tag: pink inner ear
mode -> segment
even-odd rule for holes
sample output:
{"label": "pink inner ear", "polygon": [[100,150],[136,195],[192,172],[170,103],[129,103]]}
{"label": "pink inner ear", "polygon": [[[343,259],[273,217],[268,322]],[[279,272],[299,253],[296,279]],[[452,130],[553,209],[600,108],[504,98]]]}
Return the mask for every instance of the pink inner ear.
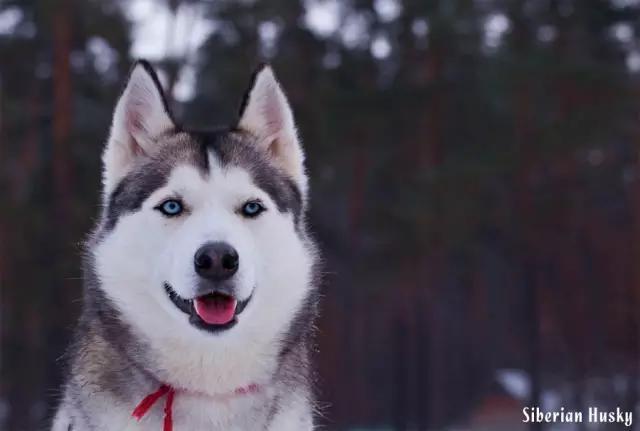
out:
{"label": "pink inner ear", "polygon": [[145,108],[142,104],[133,102],[132,106],[128,106],[125,112],[125,119],[126,129],[130,137],[129,143],[131,152],[134,156],[147,155],[143,148],[135,137],[146,132],[146,128],[144,124],[142,112],[140,111]]}
{"label": "pink inner ear", "polygon": [[266,93],[262,114],[264,117],[264,135],[270,139],[275,138],[275,135],[280,132],[283,126],[283,120],[281,111],[282,107],[276,91],[270,91]]}

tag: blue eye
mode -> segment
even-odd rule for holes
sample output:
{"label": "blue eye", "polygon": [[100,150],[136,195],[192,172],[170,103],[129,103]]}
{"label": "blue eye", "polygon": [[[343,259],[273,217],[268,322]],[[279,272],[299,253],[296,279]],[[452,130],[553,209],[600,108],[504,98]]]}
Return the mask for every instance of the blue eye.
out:
{"label": "blue eye", "polygon": [[183,210],[183,206],[181,202],[177,200],[173,199],[169,199],[164,202],[156,208],[166,216],[170,217],[179,215]]}
{"label": "blue eye", "polygon": [[245,217],[252,218],[256,217],[266,209],[261,202],[257,201],[249,201],[243,205],[242,209],[242,213]]}

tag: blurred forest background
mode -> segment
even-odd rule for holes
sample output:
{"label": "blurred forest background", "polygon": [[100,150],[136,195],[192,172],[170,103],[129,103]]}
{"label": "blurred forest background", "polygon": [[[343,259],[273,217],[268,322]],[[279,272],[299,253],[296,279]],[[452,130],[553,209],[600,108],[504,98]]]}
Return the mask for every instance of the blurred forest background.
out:
{"label": "blurred forest background", "polygon": [[[98,214],[100,153],[107,134],[113,105],[134,56],[146,56],[160,69],[178,118],[191,125],[211,125],[232,120],[251,72],[261,59],[271,61],[293,104],[307,150],[312,182],[312,222],[327,259],[328,271],[320,329],[318,363],[324,430],[487,430],[554,429],[521,424],[523,405],[573,409],[591,407],[637,409],[640,401],[640,159],[640,2],[636,0],[156,0],[0,0],[0,430],[16,431],[44,429],[60,384],[59,362],[79,310],[81,241]],[[562,429],[586,429],[586,424]]]}

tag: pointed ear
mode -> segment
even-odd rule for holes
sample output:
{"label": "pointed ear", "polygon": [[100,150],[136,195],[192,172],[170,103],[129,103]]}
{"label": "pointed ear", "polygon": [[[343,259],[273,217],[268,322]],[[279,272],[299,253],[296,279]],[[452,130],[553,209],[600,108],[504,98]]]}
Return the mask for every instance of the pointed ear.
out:
{"label": "pointed ear", "polygon": [[110,134],[103,156],[104,169],[103,178],[105,197],[109,194],[115,186],[128,172],[139,158],[151,156],[159,149],[157,138],[176,127],[173,122],[157,76],[150,64],[145,61],[138,61],[132,68],[125,88],[117,104],[114,112]]}
{"label": "pointed ear", "polygon": [[307,179],[304,167],[304,154],[297,133],[292,112],[286,97],[269,66],[263,65],[254,75],[253,84],[247,93],[240,113],[240,117],[237,127],[253,135],[260,150],[265,151],[276,166],[280,168],[294,180],[304,196],[307,188]]}

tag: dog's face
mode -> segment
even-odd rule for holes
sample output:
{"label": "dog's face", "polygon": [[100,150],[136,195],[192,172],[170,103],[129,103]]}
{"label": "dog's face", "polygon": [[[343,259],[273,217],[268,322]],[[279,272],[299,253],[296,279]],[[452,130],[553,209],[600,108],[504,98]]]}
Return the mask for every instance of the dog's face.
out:
{"label": "dog's face", "polygon": [[[307,184],[303,164],[303,156],[288,103],[271,70],[265,67],[256,74],[237,125],[230,129],[211,132],[188,132],[176,127],[169,113],[156,77],[148,65],[140,62],[134,69],[116,108],[110,137],[104,155],[104,212],[92,251],[95,273],[101,288],[137,334],[153,347],[174,340],[189,340],[199,346],[217,344],[225,349],[257,349],[260,345],[282,341],[310,291],[314,251],[305,234],[303,224]],[[180,356],[189,352],[172,352]]]}

